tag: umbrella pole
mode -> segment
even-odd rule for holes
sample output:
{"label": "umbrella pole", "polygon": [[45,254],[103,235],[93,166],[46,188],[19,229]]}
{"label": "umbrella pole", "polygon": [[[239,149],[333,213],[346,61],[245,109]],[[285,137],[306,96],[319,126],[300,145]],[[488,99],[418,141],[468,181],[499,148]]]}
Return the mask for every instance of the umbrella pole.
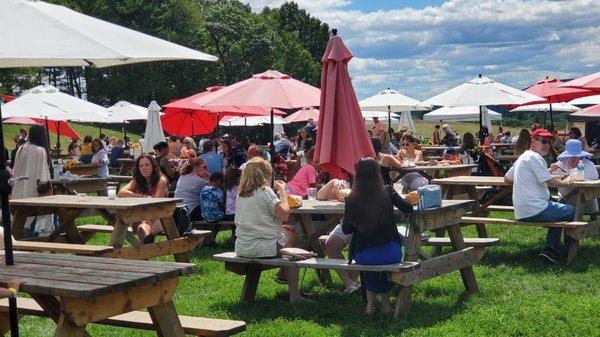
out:
{"label": "umbrella pole", "polygon": [[52,165],[52,156],[51,158],[52,153],[52,149],[50,144],[49,129],[49,123],[48,118],[49,117],[45,116],[46,137],[47,143],[47,149],[48,157],[50,161],[48,164],[49,164],[50,176],[52,178],[54,178],[54,171]]}
{"label": "umbrella pole", "polygon": [[[388,131],[391,127],[391,107],[390,105],[386,106],[388,107]],[[387,133],[387,130],[386,131]]]}
{"label": "umbrella pole", "polygon": [[274,140],[274,110],[275,109],[271,108],[270,116],[271,128],[271,145],[273,144]]}
{"label": "umbrella pole", "polygon": [[[5,265],[14,265],[11,226],[11,216],[9,202],[10,186],[8,182],[10,178],[10,172],[7,170],[6,163],[7,158],[4,150],[5,147],[2,120],[2,109],[0,104],[0,197],[2,213],[2,219],[4,234],[4,239]],[[11,333],[12,337],[19,337],[16,297],[9,300],[9,317]]]}
{"label": "umbrella pole", "polygon": [[548,111],[544,110],[544,128],[547,128],[547,112]]}
{"label": "umbrella pole", "polygon": [[549,105],[550,121],[550,126],[553,132],[554,128],[553,119],[553,115],[552,102],[550,102]]}
{"label": "umbrella pole", "polygon": [[482,130],[483,129],[482,125],[483,123],[482,118],[483,110],[482,112],[482,107],[480,104],[479,109],[479,133],[480,145],[483,145],[484,139],[483,133]]}
{"label": "umbrella pole", "polygon": [[60,157],[61,150],[60,135],[60,121],[55,121],[55,122],[57,125],[57,159],[61,158]]}

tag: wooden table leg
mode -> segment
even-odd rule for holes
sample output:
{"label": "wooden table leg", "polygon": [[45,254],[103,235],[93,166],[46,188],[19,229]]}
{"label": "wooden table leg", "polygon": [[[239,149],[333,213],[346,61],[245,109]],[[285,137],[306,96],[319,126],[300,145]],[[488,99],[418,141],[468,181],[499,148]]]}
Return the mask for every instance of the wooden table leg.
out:
{"label": "wooden table leg", "polygon": [[82,244],[86,242],[82,237],[75,224],[75,220],[83,211],[83,209],[58,209],[57,213],[60,219],[60,226],[54,231],[50,234],[47,240],[50,242],[55,241],[58,236],[62,233],[66,233],[66,236],[69,243],[75,243]]}
{"label": "wooden table leg", "polygon": [[22,239],[23,236],[24,226],[26,222],[27,216],[27,212],[25,207],[16,207],[14,213],[14,215],[12,225],[12,234],[15,239],[18,240]]}
{"label": "wooden table leg", "polygon": [[47,316],[57,323],[57,328],[55,332],[55,337],[72,336],[90,337],[89,333],[86,332],[85,326],[77,327],[74,323],[67,319],[65,315],[60,312],[60,302],[53,296],[46,295],[30,294],[33,299],[42,307]]}
{"label": "wooden table leg", "polygon": [[257,289],[262,271],[262,266],[258,264],[249,264],[247,268],[241,295],[241,301],[253,301],[256,295]]}
{"label": "wooden table leg", "polygon": [[[176,239],[180,237],[179,233],[172,216],[170,216],[165,218],[161,218],[160,220],[163,226],[167,239],[171,240]],[[189,263],[190,261],[189,256],[187,252],[183,253],[179,253],[174,255],[175,260],[178,262]]]}
{"label": "wooden table leg", "polygon": [[183,329],[175,308],[172,301],[168,301],[161,304],[148,308],[148,311],[151,317],[159,337],[185,337]]}
{"label": "wooden table leg", "polygon": [[115,248],[121,248],[123,247],[123,243],[128,230],[128,225],[120,218],[122,217],[117,216],[115,220],[114,227],[109,243],[109,245],[114,247]]}
{"label": "wooden table leg", "polygon": [[[96,209],[96,212],[104,218],[108,223],[109,224],[115,226],[116,221],[116,217],[105,209]],[[134,233],[127,231],[125,236],[125,240],[131,244],[131,245],[136,247],[141,245],[141,243],[138,239]]]}
{"label": "wooden table leg", "polygon": [[[404,261],[409,262],[413,262],[418,261],[418,257],[420,252],[421,246],[421,233],[413,227],[414,228],[410,228],[409,234],[406,240],[405,245],[405,252]],[[397,318],[402,314],[406,313],[409,309],[412,301],[412,286],[400,286],[397,299],[396,300],[394,312],[394,317]]]}
{"label": "wooden table leg", "polygon": [[[317,231],[310,214],[301,214],[298,219],[306,235],[306,240],[304,246],[305,249],[312,250],[316,252],[318,256],[322,257],[325,256],[322,248],[318,241],[320,235],[331,231],[337,224],[342,217],[339,215],[329,215],[327,218],[327,222],[324,229],[320,231]],[[328,269],[316,269],[317,276],[322,284],[328,285],[332,282],[330,273]]]}
{"label": "wooden table leg", "polygon": [[[479,198],[476,190],[476,186],[469,185],[471,186],[466,186],[467,193],[469,198],[475,201],[475,206],[473,212],[473,214],[479,215],[483,215],[488,216],[486,215],[490,213],[486,211],[479,202]],[[480,238],[488,238],[487,230],[484,224],[476,224],[476,229]]]}
{"label": "wooden table leg", "polygon": [[85,325],[81,326],[77,326],[72,322],[63,314],[61,314],[59,319],[57,323],[57,327],[54,336],[57,337],[82,337],[89,336],[85,330]]}
{"label": "wooden table leg", "polygon": [[[464,268],[460,269],[460,273],[467,293],[473,293],[478,292],[478,287],[472,265]],[[449,236],[454,250],[457,251],[464,249],[466,247],[462,233],[460,229],[460,225],[456,224],[448,227]]]}

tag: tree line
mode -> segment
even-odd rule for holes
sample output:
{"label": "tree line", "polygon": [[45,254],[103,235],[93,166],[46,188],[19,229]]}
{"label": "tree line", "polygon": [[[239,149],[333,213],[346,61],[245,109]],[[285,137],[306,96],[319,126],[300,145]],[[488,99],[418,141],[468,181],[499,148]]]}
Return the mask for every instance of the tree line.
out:
{"label": "tree line", "polygon": [[216,84],[228,85],[248,78],[253,74],[270,69],[275,69],[319,88],[321,59],[329,37],[329,26],[313,17],[292,2],[285,3],[279,8],[266,8],[260,13],[253,13],[249,5],[232,0],[46,0],[101,19],[220,57],[217,62],[186,61],[154,62],[105,68],[71,67],[0,69],[0,94],[17,94],[40,83],[49,83],[70,94],[86,98],[90,101],[105,106],[124,100],[145,106],[154,98],[162,105],[173,99],[188,96]]}

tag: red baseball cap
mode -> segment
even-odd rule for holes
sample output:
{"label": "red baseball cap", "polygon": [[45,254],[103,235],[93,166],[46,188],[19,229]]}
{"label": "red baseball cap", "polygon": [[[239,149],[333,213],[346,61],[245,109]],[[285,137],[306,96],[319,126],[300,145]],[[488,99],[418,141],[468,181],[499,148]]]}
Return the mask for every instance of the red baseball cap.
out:
{"label": "red baseball cap", "polygon": [[532,139],[537,137],[548,138],[553,137],[553,134],[549,131],[545,129],[541,128],[537,129],[531,133],[531,137]]}

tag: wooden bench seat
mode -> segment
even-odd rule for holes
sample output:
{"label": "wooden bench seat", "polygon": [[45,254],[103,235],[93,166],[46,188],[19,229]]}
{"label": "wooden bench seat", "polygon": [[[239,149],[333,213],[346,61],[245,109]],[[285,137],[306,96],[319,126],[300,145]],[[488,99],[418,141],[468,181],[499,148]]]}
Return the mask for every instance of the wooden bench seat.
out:
{"label": "wooden bench seat", "polygon": [[[485,247],[499,245],[501,241],[497,238],[464,238],[464,241],[467,247]],[[421,241],[421,246],[451,246],[450,238],[444,237],[430,237]],[[325,243],[329,236],[330,235],[323,235],[319,237],[319,241],[322,245]]]}
{"label": "wooden bench seat", "polygon": [[12,243],[15,250],[28,251],[43,251],[55,253],[69,253],[79,255],[92,255],[90,256],[103,255],[113,251],[113,247],[109,246],[76,244],[35,241],[34,241],[17,240]]}
{"label": "wooden bench seat", "polygon": [[514,212],[514,206],[502,205],[489,205],[491,206],[487,206],[486,209],[487,211],[491,211],[510,212]]}
{"label": "wooden bench seat", "polygon": [[[187,335],[216,337],[233,335],[242,332],[246,330],[246,323],[242,321],[220,319],[197,317],[183,316],[179,316],[184,331]],[[149,330],[155,329],[149,313],[142,311],[133,311],[100,321],[99,324]],[[29,315],[41,317],[47,317],[44,311],[35,300],[27,298],[18,298],[17,303],[19,315]],[[8,313],[8,300],[2,299],[0,302],[0,313],[4,314]]]}
{"label": "wooden bench seat", "polygon": [[235,230],[236,225],[234,221],[221,221],[217,222],[197,221],[193,221],[192,223],[192,227],[198,229],[210,229],[217,228],[223,230]]}
{"label": "wooden bench seat", "polygon": [[481,217],[463,216],[461,222],[467,224],[493,224],[510,225],[533,226],[551,227],[562,228],[578,228],[583,227],[588,225],[588,222],[574,221],[548,222],[541,222],[523,221],[511,219]]}

